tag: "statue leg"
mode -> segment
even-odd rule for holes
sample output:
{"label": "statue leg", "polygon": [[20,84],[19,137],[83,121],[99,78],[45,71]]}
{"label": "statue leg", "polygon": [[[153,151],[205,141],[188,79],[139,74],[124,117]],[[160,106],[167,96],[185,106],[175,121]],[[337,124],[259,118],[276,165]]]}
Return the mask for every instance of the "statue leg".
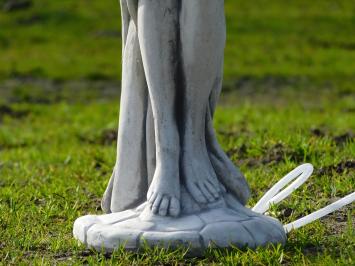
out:
{"label": "statue leg", "polygon": [[[113,175],[103,198],[102,206],[105,212],[117,212],[122,211],[128,208],[133,208],[145,201],[147,190],[147,175],[146,164],[145,141],[145,121],[148,105],[147,103],[148,93],[140,52],[136,27],[132,21],[130,21],[123,56],[120,114],[118,135],[117,152],[117,160]],[[131,109],[134,108],[134,113]]]}
{"label": "statue leg", "polygon": [[216,79],[220,78],[223,61],[225,41],[225,33],[224,0],[182,0],[182,8],[180,17],[181,31],[182,59],[182,63],[185,80],[184,103],[183,111],[184,109],[185,126],[183,138],[182,162],[183,176],[187,188],[196,201],[202,203],[213,202],[219,198],[220,194],[220,186],[215,172],[208,155],[205,133],[206,123],[205,119],[211,92],[215,85]]}
{"label": "statue leg", "polygon": [[178,129],[176,119],[176,87],[175,80],[177,65],[178,0],[139,0],[138,17],[138,33],[145,74],[148,86],[152,111],[154,119],[155,138],[156,146],[156,168],[154,173],[153,180],[150,186],[147,197],[152,206],[153,213],[157,213],[163,216],[167,215],[176,216],[180,213],[180,194],[179,163],[180,149]]}

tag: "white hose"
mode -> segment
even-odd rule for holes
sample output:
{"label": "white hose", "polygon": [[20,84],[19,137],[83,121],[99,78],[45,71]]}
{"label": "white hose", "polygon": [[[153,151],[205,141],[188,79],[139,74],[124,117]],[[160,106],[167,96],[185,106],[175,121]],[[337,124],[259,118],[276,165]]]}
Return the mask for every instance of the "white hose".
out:
{"label": "white hose", "polygon": [[292,230],[299,228],[327,215],[328,214],[333,212],[355,201],[355,192],[353,192],[345,197],[323,208],[304,217],[288,224],[283,226],[287,234],[289,232]]}
{"label": "white hose", "polygon": [[[292,171],[285,176],[272,187],[259,201],[252,210],[258,213],[265,213],[269,208],[271,204],[275,204],[281,201],[287,197],[304,183],[311,175],[313,171],[313,166],[310,164],[303,164]],[[297,178],[292,184],[280,192],[278,192],[282,189],[294,179]]]}
{"label": "white hose", "polygon": [[[285,176],[272,187],[257,203],[252,210],[258,213],[264,213],[270,208],[271,204],[275,204],[281,201],[290,195],[294,191],[302,185],[311,175],[313,171],[313,166],[310,164],[303,164],[295,169]],[[335,211],[355,201],[355,191],[345,197],[325,207],[302,218],[283,226],[286,233],[290,232],[290,231],[301,227],[321,218],[326,215]],[[293,183],[284,189],[283,188],[293,180],[296,179]]]}

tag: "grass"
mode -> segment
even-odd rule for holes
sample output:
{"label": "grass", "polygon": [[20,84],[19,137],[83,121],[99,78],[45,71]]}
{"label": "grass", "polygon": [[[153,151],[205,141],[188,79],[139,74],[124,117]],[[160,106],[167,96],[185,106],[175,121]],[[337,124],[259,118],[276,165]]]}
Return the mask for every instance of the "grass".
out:
{"label": "grass", "polygon": [[[0,145],[1,149],[0,222],[2,228],[0,257],[4,263],[43,263],[50,264],[62,262],[73,263],[172,264],[181,263],[214,264],[276,264],[280,263],[301,264],[316,263],[320,265],[351,264],[354,259],[354,208],[350,207],[290,234],[287,247],[265,250],[240,252],[236,250],[228,251],[211,251],[202,259],[186,259],[182,252],[174,255],[158,250],[146,252],[139,256],[119,251],[109,258],[76,244],[71,233],[73,221],[79,216],[88,213],[100,213],[99,203],[115,160],[115,134],[118,100],[103,99],[98,101],[68,103],[64,101],[50,104],[31,104],[23,103],[9,105],[11,110],[1,116]],[[299,163],[308,162],[315,164],[316,172],[310,180],[288,200],[272,209],[271,213],[285,224],[322,207],[354,190],[354,168],[355,142],[349,132],[355,128],[353,117],[354,104],[349,96],[331,95],[296,95],[305,101],[289,101],[289,95],[280,95],[277,101],[259,102],[257,93],[250,96],[235,93],[222,98],[215,122],[222,145],[247,176],[253,193],[249,205],[253,206],[263,193],[285,174]]]}
{"label": "grass", "polygon": [[[148,264],[171,265],[185,264],[240,265],[353,265],[355,258],[354,204],[290,234],[287,246],[256,250],[209,250],[203,258],[186,258],[183,250],[172,252],[157,249],[144,251],[138,255],[119,250],[109,256],[94,251],[77,244],[71,233],[73,222],[77,217],[89,213],[100,213],[100,201],[115,161],[115,137],[118,117],[120,66],[120,29],[119,10],[116,0],[100,1],[35,1],[30,9],[0,14],[0,265],[55,264],[122,264]],[[221,145],[245,174],[252,189],[252,197],[248,204],[252,207],[262,195],[285,174],[302,162],[312,162],[316,170],[311,179],[288,199],[272,209],[269,214],[287,223],[308,214],[353,191],[355,186],[355,144],[354,139],[355,85],[355,30],[353,26],[355,5],[352,1],[279,1],[240,1],[226,0],[228,31],[225,66],[225,89],[215,119],[215,125]]]}
{"label": "grass", "polygon": [[[306,75],[319,80],[353,78],[355,56],[354,3],[350,0],[319,0],[315,1],[295,0],[286,2],[279,0],[267,1],[263,0],[251,1],[243,1],[225,0],[228,30],[225,66],[225,79],[233,79],[237,77],[262,77],[266,76],[285,77],[298,77]],[[64,80],[83,78],[120,80],[120,55],[121,49],[119,7],[116,0],[99,1],[71,0],[53,1],[33,0],[33,6],[27,10],[5,13],[0,11],[0,50],[0,77],[32,76]]]}

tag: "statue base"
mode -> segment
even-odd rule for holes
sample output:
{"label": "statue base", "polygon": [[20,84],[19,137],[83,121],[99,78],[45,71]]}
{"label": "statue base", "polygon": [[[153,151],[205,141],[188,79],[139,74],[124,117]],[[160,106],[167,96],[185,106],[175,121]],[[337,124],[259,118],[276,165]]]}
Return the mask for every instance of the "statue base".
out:
{"label": "statue base", "polygon": [[259,246],[266,246],[270,244],[284,244],[286,241],[286,233],[281,223],[276,219],[256,213],[243,206],[230,195],[226,195],[221,205],[215,208],[203,210],[196,214],[188,214],[177,218],[167,217],[163,217],[151,214],[149,206],[145,203],[135,209],[116,213],[101,215],[89,215],[78,218],[75,222],[73,231],[74,237],[87,246],[92,247],[99,251],[111,252],[123,245],[128,250],[137,251],[147,245],[150,247],[175,248],[184,247],[189,248],[189,252],[194,255],[201,255],[207,247],[227,248],[231,246],[255,248]]}

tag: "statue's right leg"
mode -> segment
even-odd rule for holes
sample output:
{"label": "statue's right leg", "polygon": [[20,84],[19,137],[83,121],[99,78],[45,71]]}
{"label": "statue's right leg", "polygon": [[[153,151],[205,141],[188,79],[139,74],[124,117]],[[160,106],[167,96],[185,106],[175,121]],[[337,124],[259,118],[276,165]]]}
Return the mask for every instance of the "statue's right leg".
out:
{"label": "statue's right leg", "polygon": [[153,213],[164,215],[177,216],[180,212],[180,191],[179,168],[179,159],[180,153],[179,136],[176,117],[176,95],[177,91],[175,78],[177,69],[178,11],[178,0],[139,0],[138,17],[138,34],[141,52],[149,93],[154,122],[156,149],[156,167],[152,183],[148,192],[148,200],[151,204]]}
{"label": "statue's right leg", "polygon": [[185,81],[184,100],[184,129],[182,151],[182,178],[188,190],[195,200],[200,203],[214,202],[220,198],[220,185],[214,168],[210,160],[205,135],[205,119],[211,93],[222,78],[223,59],[225,40],[225,29],[224,4],[223,0],[182,0],[182,8],[180,18],[181,30],[182,64]]}

